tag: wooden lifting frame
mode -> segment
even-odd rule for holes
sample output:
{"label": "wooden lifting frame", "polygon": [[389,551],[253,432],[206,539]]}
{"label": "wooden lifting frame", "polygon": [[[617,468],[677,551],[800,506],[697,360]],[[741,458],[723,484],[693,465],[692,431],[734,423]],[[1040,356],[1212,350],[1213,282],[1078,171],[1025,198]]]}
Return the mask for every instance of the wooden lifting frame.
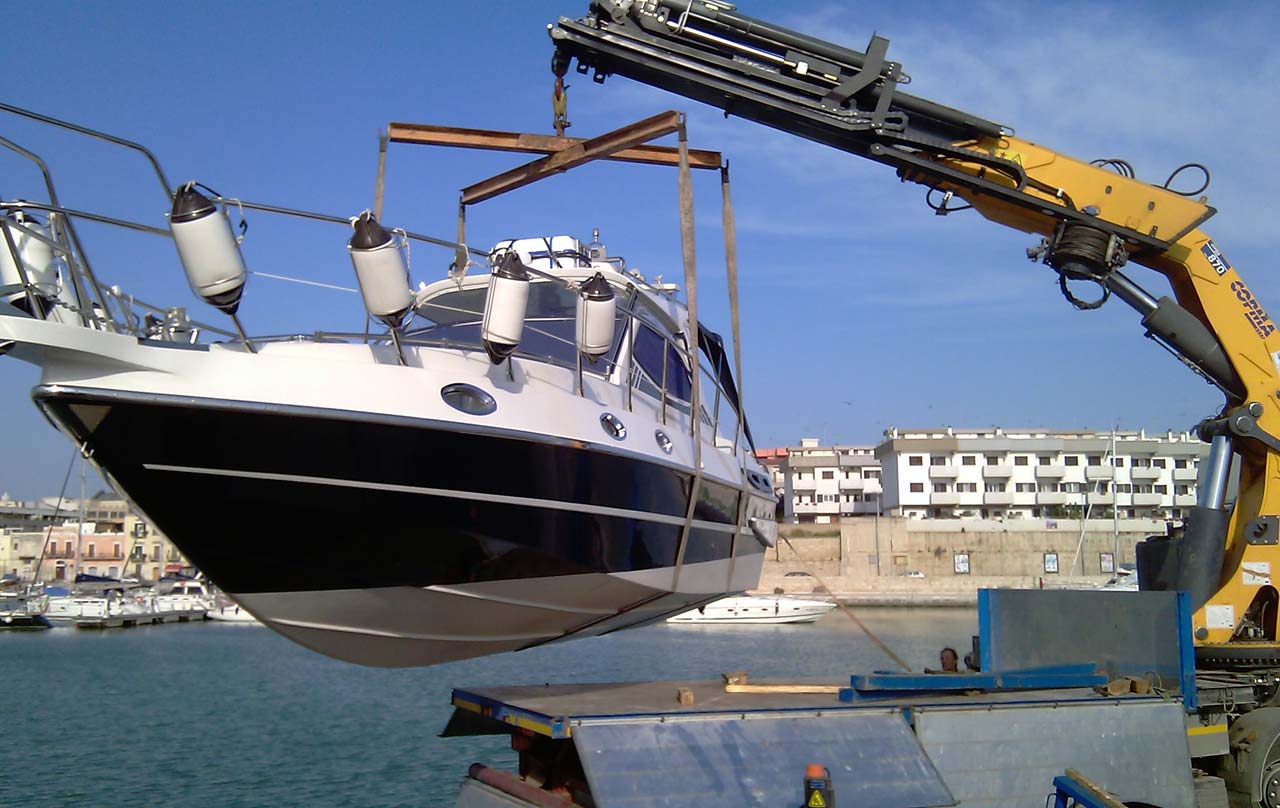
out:
{"label": "wooden lifting frame", "polygon": [[[721,177],[726,259],[730,298],[735,371],[738,382],[738,423],[735,431],[734,452],[746,424],[742,411],[742,379],[737,297],[736,237],[730,196],[728,167],[719,152],[688,149],[684,114],[669,110],[589,139],[393,122],[388,124],[387,134],[380,134],[374,216],[381,218],[387,143],[391,142],[541,154],[545,156],[461,189],[458,213],[458,270],[466,267],[465,215],[467,207],[599,159],[679,168],[679,214],[690,337],[689,354],[691,374],[691,429],[694,451],[694,475],[678,553],[675,576],[679,577],[701,479],[701,404],[698,320],[691,169],[719,169]],[[739,502],[738,525],[742,523],[749,491],[744,467]],[[679,147],[653,146],[649,141],[677,132]]]}

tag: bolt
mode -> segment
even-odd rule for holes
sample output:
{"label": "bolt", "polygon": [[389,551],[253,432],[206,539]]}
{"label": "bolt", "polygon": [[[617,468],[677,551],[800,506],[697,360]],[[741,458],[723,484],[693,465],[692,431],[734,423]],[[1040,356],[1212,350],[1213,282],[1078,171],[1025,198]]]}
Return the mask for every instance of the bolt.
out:
{"label": "bolt", "polygon": [[1263,412],[1263,405],[1259,402],[1255,401],[1247,404],[1247,411],[1256,418],[1261,416]]}
{"label": "bolt", "polygon": [[1252,419],[1246,416],[1237,416],[1233,421],[1233,429],[1237,432],[1242,434],[1248,432],[1252,423],[1253,423]]}

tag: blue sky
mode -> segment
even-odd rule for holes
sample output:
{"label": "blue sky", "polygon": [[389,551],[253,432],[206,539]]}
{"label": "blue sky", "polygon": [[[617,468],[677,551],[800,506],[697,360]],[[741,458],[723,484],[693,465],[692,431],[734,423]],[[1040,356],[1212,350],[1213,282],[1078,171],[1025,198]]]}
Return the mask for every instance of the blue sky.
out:
{"label": "blue sky", "polygon": [[[1187,427],[1219,406],[1219,396],[1142,335],[1134,314],[1118,301],[1096,313],[1076,313],[1057,294],[1053,272],[1022,257],[1033,239],[964,214],[939,219],[923,203],[923,188],[899,184],[889,169],[768,130],[620,78],[599,86],[570,73],[570,135],[589,136],[669,108],[689,111],[692,145],[721,150],[732,160],[743,298],[744,396],[760,445],[783,445],[808,435],[839,442],[875,442],[886,426]],[[48,3],[41,6],[41,36],[6,37],[6,101],[141,141],[157,152],[173,182],[196,178],[227,195],[350,216],[371,204],[378,128],[394,120],[546,133],[551,125],[548,21],[584,12],[586,0],[515,3]],[[1126,157],[1144,179],[1160,183],[1177,164],[1199,160],[1214,170],[1209,200],[1220,212],[1206,227],[1264,304],[1280,305],[1280,277],[1274,271],[1277,104],[1280,15],[1273,4],[1095,3],[858,4],[741,2],[741,11],[860,49],[876,31],[914,80],[910,91],[1012,126],[1022,135],[1079,158]],[[600,164],[484,204],[469,215],[471,242],[486,245],[506,237],[567,232],[587,238],[596,226],[612,250],[649,275],[680,278],[674,171]],[[4,116],[0,133],[47,158],[65,203],[162,226],[166,202],[142,162],[122,152]],[[386,223],[444,236],[452,234],[457,189],[526,158],[392,145],[388,163]],[[0,490],[22,498],[57,493],[71,450],[28,401],[36,370],[11,359],[0,361],[0,413],[7,435],[0,456]],[[152,302],[187,305],[195,317],[219,319],[187,290],[171,242],[85,225],[83,235],[99,275]],[[244,252],[251,269],[349,286],[353,280],[342,229],[252,214]],[[363,316],[358,297],[257,278],[251,281],[241,313],[251,332],[357,328]],[[717,179],[696,176],[701,303],[705,321],[727,332]],[[0,156],[0,196],[39,197],[31,166],[5,153]],[[411,260],[415,281],[442,278],[449,254],[416,247]],[[1155,292],[1167,288],[1155,274],[1134,266],[1133,274]]]}

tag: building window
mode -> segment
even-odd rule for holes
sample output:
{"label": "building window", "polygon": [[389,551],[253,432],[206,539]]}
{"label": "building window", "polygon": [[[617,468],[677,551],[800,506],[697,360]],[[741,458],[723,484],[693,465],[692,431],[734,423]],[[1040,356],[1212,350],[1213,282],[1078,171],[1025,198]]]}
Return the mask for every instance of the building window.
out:
{"label": "building window", "polygon": [[93,543],[89,543],[87,546],[87,558],[94,558],[96,555],[96,545]]}
{"label": "building window", "polygon": [[1176,459],[1174,467],[1176,469],[1185,469],[1187,466],[1187,461],[1184,459]]}
{"label": "building window", "polygon": [[1125,462],[1123,457],[1113,456],[1112,459],[1112,465],[1117,468],[1121,468],[1125,466]]}
{"label": "building window", "polygon": [[941,456],[932,456],[930,459],[930,466],[942,466],[946,465],[946,458]]}
{"label": "building window", "polygon": [[1128,483],[1116,483],[1115,488],[1117,493],[1131,493],[1132,485]]}
{"label": "building window", "polygon": [[869,469],[863,471],[863,479],[876,480],[880,479],[881,473],[879,469]]}
{"label": "building window", "polygon": [[962,458],[962,465],[968,466],[972,466],[976,465],[976,456],[972,455],[963,455]]}
{"label": "building window", "polygon": [[906,567],[907,563],[907,555],[893,555],[893,567]]}
{"label": "building window", "polygon": [[985,484],[985,492],[1004,492],[1006,489],[1004,483],[989,482]]}
{"label": "building window", "polygon": [[822,479],[826,480],[830,480],[834,479],[834,471],[827,471],[825,470],[821,472]]}
{"label": "building window", "polygon": [[1043,559],[1043,568],[1045,573],[1054,574],[1058,574],[1058,554],[1055,552],[1049,552],[1044,554]]}
{"label": "building window", "polygon": [[1071,455],[1066,455],[1063,459],[1064,465],[1069,466],[1079,466],[1079,456]]}
{"label": "building window", "polygon": [[953,556],[953,569],[955,574],[960,575],[966,575],[970,574],[970,555],[967,553],[955,553]]}
{"label": "building window", "polygon": [[943,483],[934,483],[933,486],[933,493],[945,493],[947,490],[947,485]]}
{"label": "building window", "polygon": [[917,455],[912,455],[908,457],[908,461],[909,465],[914,466],[923,466],[923,456]]}
{"label": "building window", "polygon": [[1093,455],[1087,456],[1087,464],[1090,466],[1102,466],[1102,460],[1101,456]]}
{"label": "building window", "polygon": [[121,543],[113,543],[113,558],[122,558],[121,549]]}
{"label": "building window", "polygon": [[1167,494],[1169,488],[1165,485],[1153,485],[1153,493],[1160,494]]}
{"label": "building window", "polygon": [[1152,467],[1159,468],[1166,468],[1166,462],[1164,458],[1156,458],[1151,461]]}
{"label": "building window", "polygon": [[1001,461],[1001,457],[998,455],[985,455],[985,458],[984,458],[986,465],[999,465]]}
{"label": "building window", "polygon": [[1016,491],[1019,493],[1034,493],[1036,490],[1036,485],[1033,483],[1016,483]]}
{"label": "building window", "polygon": [[1179,484],[1174,486],[1174,490],[1175,494],[1180,495],[1185,495],[1189,493],[1189,489],[1188,485],[1184,484]]}
{"label": "building window", "polygon": [[1114,559],[1113,553],[1108,552],[1100,553],[1100,572],[1104,574],[1110,574],[1115,572]]}
{"label": "building window", "polygon": [[1014,457],[1014,466],[1027,466],[1029,460],[1028,456],[1019,455]]}
{"label": "building window", "polygon": [[1037,456],[1037,465],[1043,466],[1047,466],[1052,464],[1052,456],[1042,456]]}
{"label": "building window", "polygon": [[923,493],[923,483],[910,483],[910,493]]}

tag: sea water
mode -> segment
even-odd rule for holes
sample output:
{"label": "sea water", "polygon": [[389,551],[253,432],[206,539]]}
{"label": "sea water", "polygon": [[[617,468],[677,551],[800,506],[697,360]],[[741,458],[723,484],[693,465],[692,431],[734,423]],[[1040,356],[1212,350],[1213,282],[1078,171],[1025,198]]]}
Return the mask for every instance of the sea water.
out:
{"label": "sea water", "polygon": [[[320,806],[453,806],[459,783],[472,761],[512,769],[516,759],[505,736],[439,739],[450,713],[449,694],[454,686],[716,678],[723,671],[747,670],[753,678],[828,677],[835,681],[850,674],[895,667],[846,615],[836,610],[814,624],[770,626],[662,625],[428,668],[372,669],[335,661],[299,647],[260,626],[217,623],[173,625],[98,632],[62,629],[30,634],[0,632],[0,805],[145,805],[256,806],[270,804]],[[915,669],[937,665],[938,649],[949,644],[964,654],[977,627],[976,612],[965,609],[861,609],[861,620]]]}

